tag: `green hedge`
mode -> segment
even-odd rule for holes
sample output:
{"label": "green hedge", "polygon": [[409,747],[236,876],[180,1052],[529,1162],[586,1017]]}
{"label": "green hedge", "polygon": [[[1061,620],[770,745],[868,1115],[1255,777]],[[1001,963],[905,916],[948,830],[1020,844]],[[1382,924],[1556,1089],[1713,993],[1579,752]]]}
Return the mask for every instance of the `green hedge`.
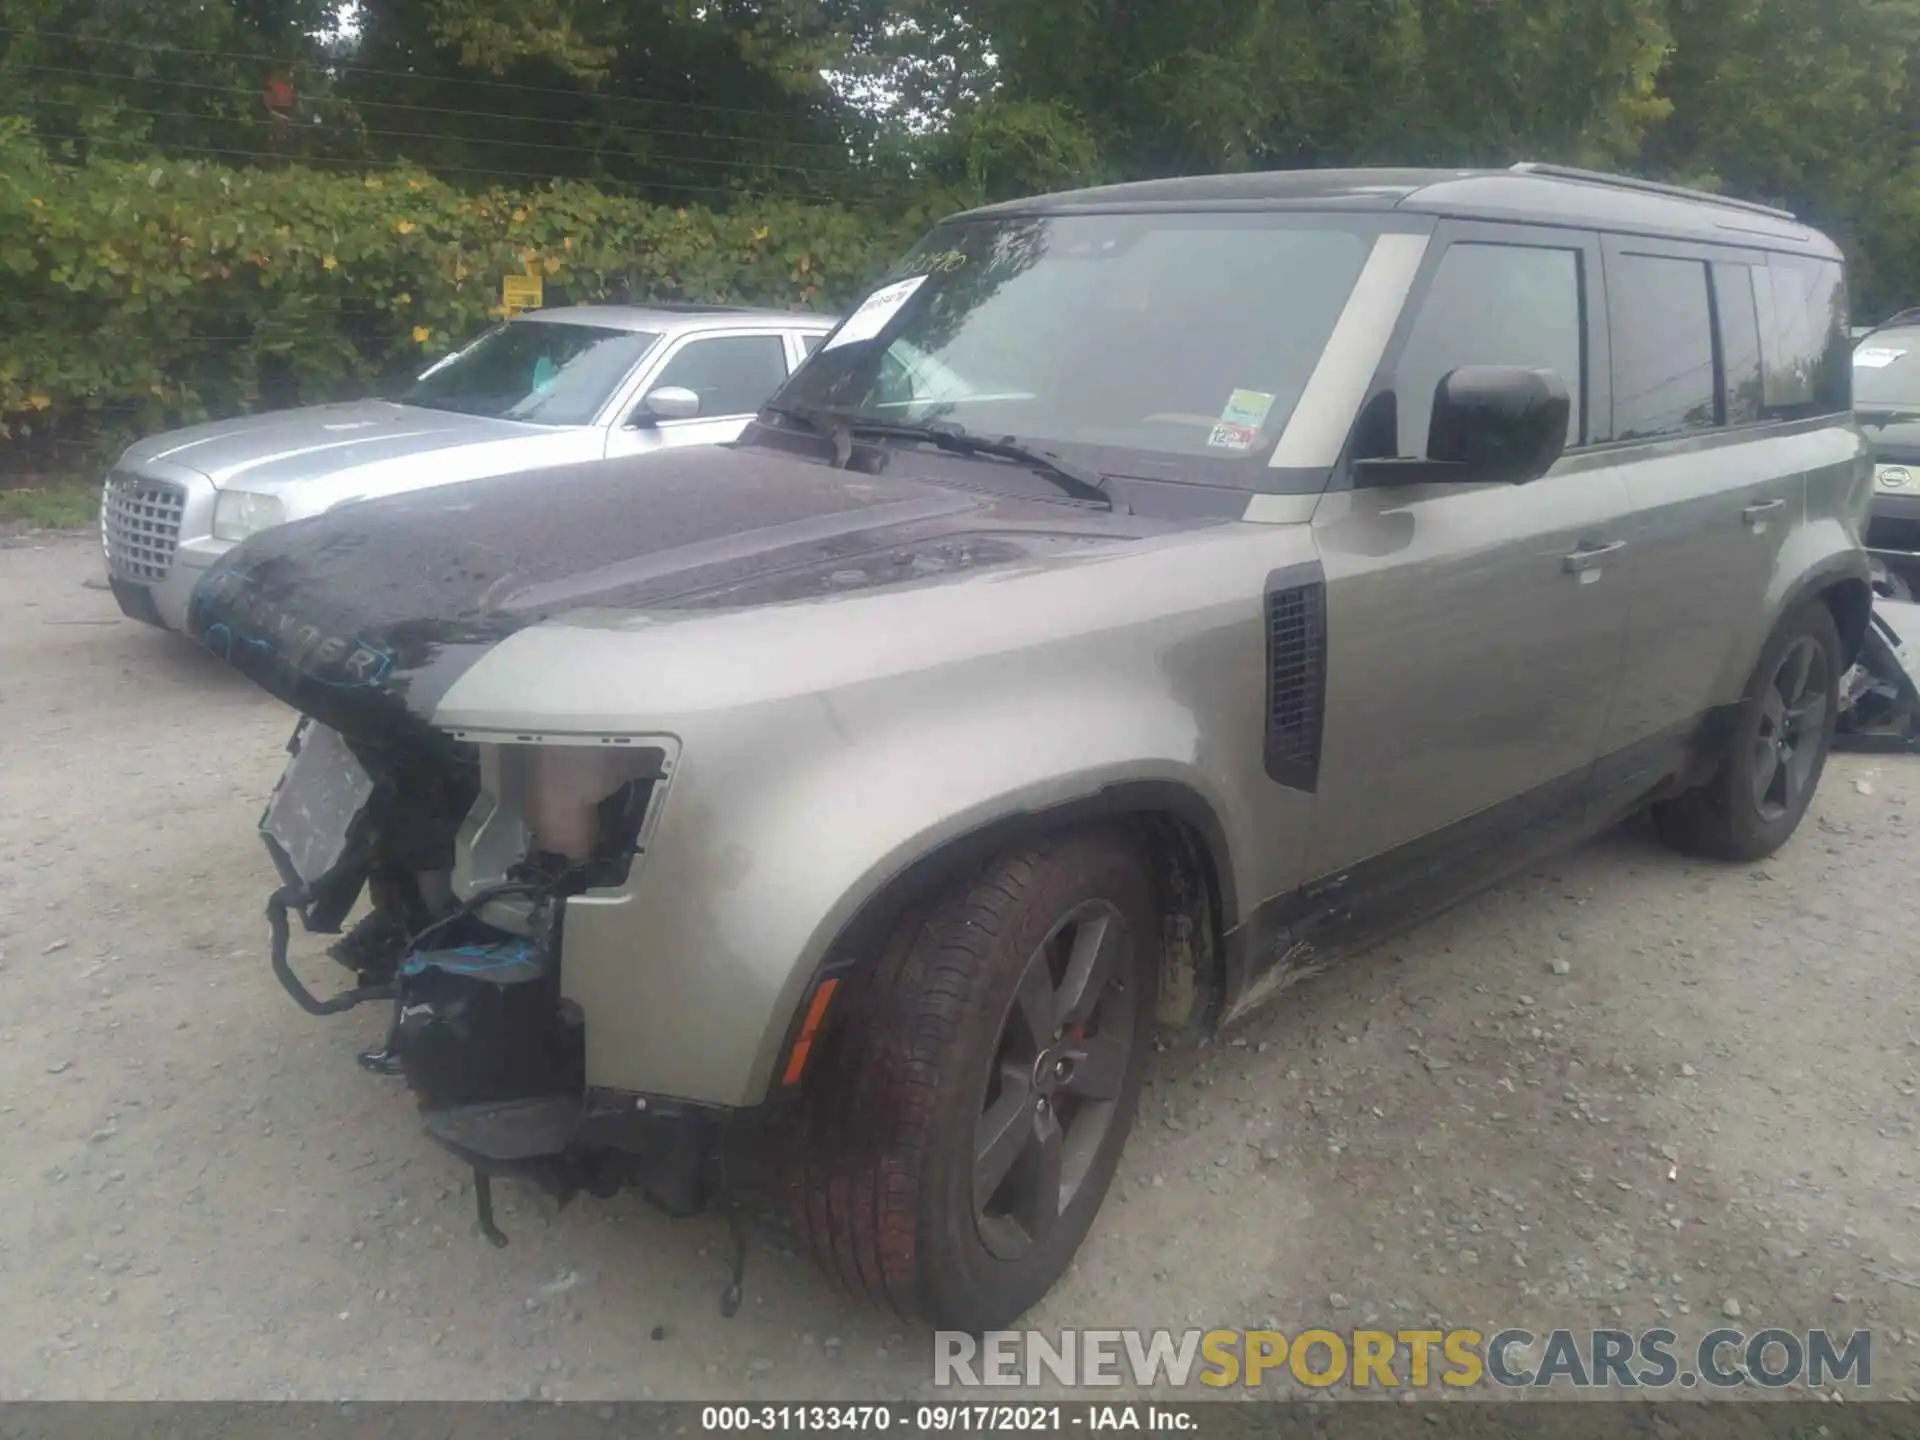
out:
{"label": "green hedge", "polygon": [[361,393],[373,382],[411,370],[473,334],[499,312],[502,276],[537,269],[552,301],[679,299],[830,309],[853,297],[943,205],[881,219],[848,209],[787,202],[745,202],[724,210],[652,205],[571,182],[525,192],[456,190],[424,173],[341,174],[302,168],[243,170],[180,162],[53,164],[18,130],[0,131],[0,470],[58,473],[96,465],[133,435],[273,404],[305,403]]}

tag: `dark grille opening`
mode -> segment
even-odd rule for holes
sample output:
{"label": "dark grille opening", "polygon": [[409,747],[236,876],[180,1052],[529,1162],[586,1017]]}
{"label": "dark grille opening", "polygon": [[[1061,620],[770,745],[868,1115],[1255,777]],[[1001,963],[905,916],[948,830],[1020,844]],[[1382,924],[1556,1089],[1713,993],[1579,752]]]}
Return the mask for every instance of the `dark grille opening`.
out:
{"label": "dark grille opening", "polygon": [[1869,519],[1865,540],[1868,548],[1885,550],[1920,551],[1920,520],[1876,516]]}
{"label": "dark grille opening", "polygon": [[1295,788],[1313,790],[1317,782],[1324,706],[1326,640],[1324,584],[1317,582],[1269,592],[1267,599],[1268,709],[1265,754],[1267,772],[1274,780]]}

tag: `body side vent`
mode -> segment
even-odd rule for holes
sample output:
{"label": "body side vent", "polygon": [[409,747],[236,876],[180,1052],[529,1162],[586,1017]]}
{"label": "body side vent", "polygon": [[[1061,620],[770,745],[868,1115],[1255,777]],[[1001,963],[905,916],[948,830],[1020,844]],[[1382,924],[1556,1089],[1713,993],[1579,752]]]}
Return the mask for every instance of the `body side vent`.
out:
{"label": "body side vent", "polygon": [[1267,708],[1264,750],[1265,770],[1272,779],[1287,787],[1311,792],[1316,789],[1322,741],[1327,657],[1326,589],[1320,567],[1316,564],[1277,572],[1269,578],[1265,598],[1267,681]]}

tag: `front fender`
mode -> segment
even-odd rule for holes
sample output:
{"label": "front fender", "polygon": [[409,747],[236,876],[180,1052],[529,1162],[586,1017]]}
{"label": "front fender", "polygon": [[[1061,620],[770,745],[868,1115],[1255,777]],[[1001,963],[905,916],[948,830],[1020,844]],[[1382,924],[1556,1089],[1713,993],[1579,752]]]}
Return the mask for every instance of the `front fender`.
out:
{"label": "front fender", "polygon": [[[857,931],[855,922],[889,906],[893,884],[926,861],[981,860],[1047,825],[1146,812],[1179,818],[1199,834],[1219,890],[1223,916],[1237,913],[1233,860],[1248,853],[1247,837],[1229,832],[1238,816],[1214,790],[1214,779],[1169,743],[1182,727],[1171,720],[1155,735],[1151,716],[1136,716],[1147,721],[1134,736],[1113,733],[1087,740],[1057,731],[1061,743],[1055,753],[1036,752],[1023,758],[1030,762],[992,777],[962,776],[963,784],[942,784],[926,810],[900,808],[872,833],[863,856],[845,856],[857,873],[818,916],[800,948],[757,1047],[748,1086],[755,1099],[764,1094],[784,1056],[794,1017],[816,975],[829,961],[870,959],[870,955],[835,953],[851,939],[877,942],[877,936]],[[906,783],[918,773],[904,754],[889,778]],[[928,800],[926,778],[919,778],[916,801]]]}
{"label": "front fender", "polygon": [[764,1096],[808,983],[845,927],[893,878],[951,842],[1012,815],[1057,808],[1118,785],[1161,786],[1190,798],[1230,854],[1245,852],[1214,778],[1200,764],[1199,720],[1171,694],[1144,694],[1115,676],[1105,687],[1005,684],[976,690],[973,702],[925,712],[914,722],[876,731],[845,697],[815,696],[780,720],[777,754],[765,744],[766,728],[739,724],[740,747],[709,733],[685,745],[649,850],[627,892],[579,897],[568,904],[562,970],[564,990],[586,1013],[588,1083],[725,1106],[753,1104]]}
{"label": "front fender", "polygon": [[588,1083],[727,1107],[763,1098],[787,1027],[810,978],[845,926],[892,880],[934,850],[1006,817],[1070,803],[1122,783],[1187,798],[1209,843],[1225,926],[1302,865],[1310,796],[1275,785],[1261,768],[1267,712],[1263,584],[1272,570],[1311,551],[1305,527],[1242,526],[1087,558],[784,605],[705,613],[578,617],[514,634],[454,683],[435,713],[435,725],[460,735],[674,736],[680,757],[658,797],[649,840],[623,888],[571,898],[565,913],[561,985],[585,1013]]}

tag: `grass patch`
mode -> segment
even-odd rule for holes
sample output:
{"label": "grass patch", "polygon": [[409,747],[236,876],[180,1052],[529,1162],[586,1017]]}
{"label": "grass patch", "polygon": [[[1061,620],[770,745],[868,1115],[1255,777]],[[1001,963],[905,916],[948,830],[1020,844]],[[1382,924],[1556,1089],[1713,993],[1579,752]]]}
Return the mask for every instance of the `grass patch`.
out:
{"label": "grass patch", "polygon": [[98,521],[100,490],[98,483],[59,482],[48,485],[0,489],[0,526],[28,529],[76,528],[94,525]]}

